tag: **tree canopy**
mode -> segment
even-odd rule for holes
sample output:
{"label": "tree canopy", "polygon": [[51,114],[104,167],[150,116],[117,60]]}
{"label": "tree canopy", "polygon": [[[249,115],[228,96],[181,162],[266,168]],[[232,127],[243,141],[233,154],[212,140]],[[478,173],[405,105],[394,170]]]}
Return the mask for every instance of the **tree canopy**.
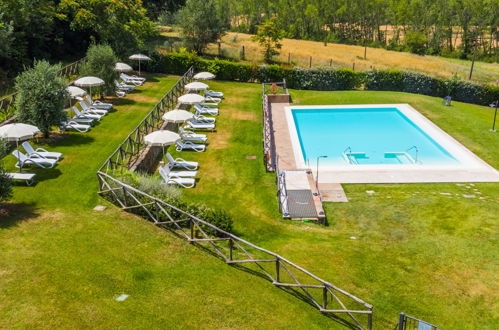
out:
{"label": "tree canopy", "polygon": [[181,35],[187,47],[201,54],[208,44],[216,41],[224,34],[227,28],[227,23],[223,20],[215,0],[187,0],[185,5],[178,13],[177,21],[182,29]]}
{"label": "tree canopy", "polygon": [[16,103],[16,117],[19,122],[27,123],[37,126],[44,135],[48,136],[52,126],[58,126],[67,117],[63,107],[69,98],[68,92],[66,90],[67,84],[64,79],[59,76],[61,65],[51,65],[46,61],[36,61],[34,67],[21,73],[16,79],[15,87],[17,92]]}

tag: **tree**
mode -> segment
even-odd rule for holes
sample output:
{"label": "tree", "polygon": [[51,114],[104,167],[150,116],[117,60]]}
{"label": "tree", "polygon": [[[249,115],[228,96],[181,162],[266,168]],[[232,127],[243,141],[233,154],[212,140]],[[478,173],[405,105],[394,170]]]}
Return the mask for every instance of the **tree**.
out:
{"label": "tree", "polygon": [[92,42],[101,42],[110,44],[118,54],[129,54],[138,49],[144,48],[146,43],[158,34],[155,24],[146,16],[146,10],[142,5],[142,1],[132,0],[61,0],[59,7],[61,17],[70,22],[71,29],[78,31],[88,31]]}
{"label": "tree", "polygon": [[223,36],[227,27],[225,23],[221,18],[215,2],[214,0],[187,0],[185,6],[177,13],[177,20],[182,30],[181,35],[186,46],[200,54],[206,48],[209,43],[215,42]]}
{"label": "tree", "polygon": [[415,31],[408,31],[406,34],[405,39],[405,43],[408,48],[409,51],[416,54],[423,55],[425,54],[426,50],[426,46],[427,40],[424,33],[423,32]]}
{"label": "tree", "polygon": [[46,61],[35,61],[34,67],[23,72],[16,79],[15,84],[15,88],[18,94],[16,98],[16,117],[18,121],[31,124],[37,126],[47,138],[52,126],[60,125],[60,122],[66,118],[64,107],[65,102],[68,100],[69,96],[66,90],[67,84],[58,74],[61,69],[61,65],[51,65]]}
{"label": "tree", "polygon": [[280,42],[284,36],[284,31],[278,28],[275,16],[261,24],[258,28],[257,34],[252,38],[253,41],[257,41],[263,49],[264,59],[267,63],[271,62],[273,57],[279,54],[278,50],[282,48],[282,44]]}
{"label": "tree", "polygon": [[4,22],[3,19],[4,14],[0,11],[0,58],[8,58],[10,55],[12,51],[12,46],[14,38],[13,37],[13,27],[11,22]]}
{"label": "tree", "polygon": [[86,61],[80,70],[80,75],[87,75],[99,77],[104,80],[105,84],[103,87],[103,91],[105,95],[112,94],[115,90],[114,80],[118,78],[118,74],[115,70],[115,65],[118,60],[112,48],[108,45],[103,44],[99,45],[92,44],[87,50]]}
{"label": "tree", "polygon": [[7,199],[11,196],[12,190],[12,180],[6,175],[4,170],[3,165],[2,159],[6,156],[8,151],[7,144],[4,140],[0,140],[0,201],[3,201]]}

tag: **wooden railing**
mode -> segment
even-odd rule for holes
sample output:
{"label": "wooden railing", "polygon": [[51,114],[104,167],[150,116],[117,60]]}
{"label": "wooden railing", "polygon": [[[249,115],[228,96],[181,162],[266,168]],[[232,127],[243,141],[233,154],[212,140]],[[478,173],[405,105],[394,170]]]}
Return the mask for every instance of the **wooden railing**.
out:
{"label": "wooden railing", "polygon": [[105,162],[97,172],[99,183],[99,194],[128,212],[137,214],[193,244],[208,250],[229,265],[237,266],[258,274],[269,280],[275,286],[280,287],[316,307],[320,312],[330,316],[345,326],[371,330],[373,306],[351,294],[322,279],[280,255],[255,245],[218,227],[123,182],[119,176],[144,146],[143,137],[159,125],[162,113],[169,105],[173,105],[186,83],[192,78],[194,71],[191,67],[171,90],[167,93],[146,117]]}
{"label": "wooden railing", "polygon": [[255,245],[241,238],[223,230],[176,207],[137,189],[103,172],[98,172],[100,194],[118,205],[124,210],[146,217],[156,225],[168,230],[191,243],[201,246],[217,256],[227,264],[243,267],[264,277],[277,287],[284,288],[317,308],[320,312],[330,315],[334,315],[336,319],[346,326],[362,329],[372,329],[372,320],[373,306],[353,295],[322,279],[278,254]]}
{"label": "wooden railing", "polygon": [[[1,114],[0,118],[6,118],[14,114],[14,106],[17,93],[14,93],[0,98],[0,114]],[[70,78],[73,76],[78,74],[80,69],[81,65],[85,62],[86,58],[82,58],[82,59],[65,66],[61,69],[59,73],[62,77],[66,78]]]}
{"label": "wooden railing", "polygon": [[184,91],[184,86],[191,81],[194,74],[194,69],[192,66],[161,99],[139,124],[126,138],[109,157],[98,171],[106,172],[118,170],[121,172],[128,169],[131,164],[137,159],[139,152],[145,148],[144,136],[158,129],[163,124],[162,116],[166,110],[174,107],[177,103],[177,99]]}

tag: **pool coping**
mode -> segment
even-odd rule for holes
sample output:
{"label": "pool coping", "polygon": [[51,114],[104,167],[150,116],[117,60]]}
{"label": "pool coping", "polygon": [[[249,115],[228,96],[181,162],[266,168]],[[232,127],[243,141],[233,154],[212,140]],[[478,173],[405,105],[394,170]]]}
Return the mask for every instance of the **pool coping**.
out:
{"label": "pool coping", "polygon": [[[389,107],[396,108],[426,134],[450,153],[460,163],[437,166],[433,165],[409,164],[362,165],[347,164],[340,166],[321,164],[320,169],[320,183],[405,183],[428,182],[499,182],[499,172],[468,149],[458,141],[427,118],[417,110],[408,104],[365,104],[361,105],[302,105],[298,106],[288,105],[282,107],[282,113],[287,125],[281,125],[281,129],[275,129],[275,135],[285,137],[278,139],[291,146],[280,146],[281,149],[292,150],[292,155],[279,154],[279,157],[287,162],[289,168],[302,169],[312,167],[304,160],[292,112],[293,109],[340,109],[385,108]],[[371,178],[368,173],[373,174]]]}

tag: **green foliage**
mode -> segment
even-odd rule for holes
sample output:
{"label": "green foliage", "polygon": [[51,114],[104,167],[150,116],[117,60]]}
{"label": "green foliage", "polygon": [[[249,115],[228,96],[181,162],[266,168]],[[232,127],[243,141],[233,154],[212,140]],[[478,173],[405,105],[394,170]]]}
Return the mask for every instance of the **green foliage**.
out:
{"label": "green foliage", "polygon": [[2,165],[0,163],[0,202],[4,201],[11,197],[12,193],[12,180],[6,175]]}
{"label": "green foliage", "polygon": [[12,48],[14,39],[13,32],[13,27],[11,22],[5,22],[3,19],[4,15],[0,10],[0,58],[8,59],[12,52]]}
{"label": "green foliage", "polygon": [[271,17],[273,18],[267,20],[262,24],[258,26],[257,34],[251,40],[258,42],[263,49],[262,53],[263,53],[265,62],[270,63],[273,57],[279,54],[278,50],[282,48],[282,44],[280,42],[284,37],[285,32],[277,26],[277,21],[276,17]]}
{"label": "green foliage", "polygon": [[[160,199],[169,204],[181,210],[199,218],[225,231],[231,232],[233,221],[231,216],[225,211],[212,209],[208,207],[203,203],[187,202],[182,197],[182,191],[174,186],[165,184],[162,180],[157,177],[143,174],[127,174],[122,179],[123,181],[150,195]],[[208,234],[220,237],[220,233],[208,226],[204,225],[201,228]],[[181,217],[182,213],[171,210],[173,216]],[[141,214],[147,216],[142,210],[136,210]],[[183,223],[187,227],[190,223]],[[144,199],[145,203],[148,200]]]}
{"label": "green foliage", "polygon": [[406,33],[404,41],[409,51],[416,54],[423,55],[426,53],[426,48],[427,40],[425,35],[423,32],[415,31],[410,31]]}
{"label": "green foliage", "polygon": [[8,177],[5,175],[5,171],[3,165],[3,161],[2,159],[7,155],[8,151],[8,146],[6,141],[2,139],[0,139],[0,202],[1,202],[11,197],[12,193],[12,180]]}
{"label": "green foliage", "polygon": [[226,32],[226,25],[220,16],[215,0],[187,0],[185,6],[177,13],[177,20],[182,30],[181,35],[187,47],[193,50],[199,54],[205,49],[208,44],[217,41]]}
{"label": "green foliage", "polygon": [[162,10],[164,11],[161,11],[158,17],[158,21],[159,25],[163,26],[167,26],[171,25],[175,23],[175,19],[174,15],[170,12],[166,10]]}
{"label": "green foliage", "polygon": [[161,72],[179,74],[186,71],[190,66],[195,66],[196,70],[203,71],[209,71],[215,74],[218,79],[245,82],[274,82],[286,79],[289,88],[309,90],[347,90],[358,89],[364,86],[365,90],[398,91],[441,97],[448,95],[450,89],[450,94],[455,100],[474,104],[487,105],[499,98],[499,87],[495,86],[480,85],[456,80],[445,80],[418,73],[394,70],[373,70],[362,72],[358,72],[348,69],[336,69],[327,67],[306,69],[307,68],[287,68],[276,65],[268,65],[256,66],[248,64],[216,59],[212,60],[203,59],[193,53],[183,52],[160,55],[156,54],[156,71]]}
{"label": "green foliage", "polygon": [[79,1],[63,0],[58,7],[62,15],[70,24],[71,29],[78,31],[89,31],[91,40],[95,42],[102,42],[110,44],[118,54],[130,54],[135,50],[145,47],[146,42],[157,35],[157,31],[154,24],[146,15],[146,11],[143,7],[141,1],[129,0],[83,0]]}
{"label": "green foliage", "polygon": [[104,80],[105,84],[102,89],[103,89],[104,94],[111,95],[115,90],[114,80],[118,78],[118,73],[114,69],[115,65],[118,60],[112,48],[108,45],[103,44],[101,45],[92,44],[89,48],[86,55],[86,61],[82,66],[80,70],[80,75],[96,76]]}
{"label": "green foliage", "polygon": [[64,105],[67,101],[69,96],[66,90],[67,84],[58,74],[62,65],[51,65],[46,61],[37,61],[33,68],[27,70],[19,75],[16,79],[15,87],[18,94],[16,98],[16,116],[18,121],[35,125],[47,136],[52,126],[59,125],[61,121],[65,119]]}

